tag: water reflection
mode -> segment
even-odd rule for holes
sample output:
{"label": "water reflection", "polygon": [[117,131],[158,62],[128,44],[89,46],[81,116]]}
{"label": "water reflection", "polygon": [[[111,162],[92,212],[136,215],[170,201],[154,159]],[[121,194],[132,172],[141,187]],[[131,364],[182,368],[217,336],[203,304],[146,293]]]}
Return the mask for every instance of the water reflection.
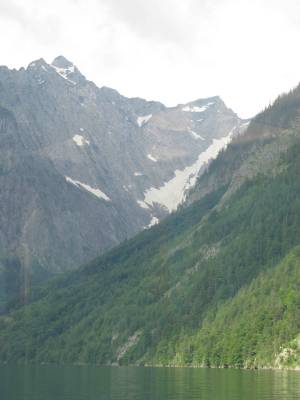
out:
{"label": "water reflection", "polygon": [[296,372],[276,371],[248,371],[228,370],[165,368],[112,368],[84,366],[80,367],[34,366],[0,366],[0,399],[7,400],[196,400],[291,400],[300,399],[300,373]]}

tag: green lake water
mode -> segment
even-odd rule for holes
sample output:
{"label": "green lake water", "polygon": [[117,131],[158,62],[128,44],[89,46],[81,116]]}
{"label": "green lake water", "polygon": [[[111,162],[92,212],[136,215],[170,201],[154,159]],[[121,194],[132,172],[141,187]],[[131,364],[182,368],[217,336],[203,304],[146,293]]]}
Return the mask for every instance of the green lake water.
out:
{"label": "green lake water", "polygon": [[0,366],[0,400],[7,400],[192,400],[196,399],[209,400],[300,400],[300,372],[270,371],[250,371],[206,369],[122,367],[118,368],[83,366],[10,366]]}

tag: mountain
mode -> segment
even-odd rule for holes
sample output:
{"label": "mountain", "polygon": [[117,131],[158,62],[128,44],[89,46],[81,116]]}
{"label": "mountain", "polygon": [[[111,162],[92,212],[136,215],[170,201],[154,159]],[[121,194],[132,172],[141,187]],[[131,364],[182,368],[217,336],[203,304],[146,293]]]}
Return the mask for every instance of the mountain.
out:
{"label": "mountain", "polygon": [[28,293],[23,303],[10,304],[10,311],[0,318],[0,359],[4,362],[27,362],[163,365],[186,365],[190,366],[299,368],[300,358],[300,292],[299,259],[300,231],[300,125],[299,121],[300,85],[292,92],[280,97],[275,103],[253,119],[244,135],[237,136],[198,179],[195,188],[189,191],[184,205],[175,213],[165,218],[162,222],[77,270],[63,275]]}
{"label": "mountain", "polygon": [[135,98],[126,98],[114,90],[106,87],[99,88],[85,78],[74,64],[60,56],[49,65],[42,59],[30,63],[27,69],[10,70],[6,67],[0,67],[0,131],[1,137],[0,160],[0,297],[5,298],[17,292],[23,294],[34,283],[82,264],[142,230],[155,224],[171,212],[184,200],[186,191],[195,183],[198,171],[205,168],[205,163],[229,142],[230,138],[244,129],[245,123],[217,97],[203,99],[168,109],[162,103]]}

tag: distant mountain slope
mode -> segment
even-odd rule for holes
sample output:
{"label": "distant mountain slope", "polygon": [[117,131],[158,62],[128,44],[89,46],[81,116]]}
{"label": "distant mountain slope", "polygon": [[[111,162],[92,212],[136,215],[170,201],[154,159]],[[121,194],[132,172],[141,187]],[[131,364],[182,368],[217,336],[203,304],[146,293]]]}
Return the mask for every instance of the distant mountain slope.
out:
{"label": "distant mountain slope", "polygon": [[[271,107],[253,120],[244,136],[237,137],[200,178],[192,195],[199,198],[193,204],[166,218],[161,224],[146,231],[75,272],[60,277],[28,295],[25,308],[15,303],[11,305],[11,312],[1,317],[0,357],[2,361],[71,362],[86,362],[102,364],[214,365],[243,367],[282,366],[299,366],[298,352],[299,316],[299,251],[296,247],[300,245],[300,130],[296,123],[297,117],[286,118],[289,127],[280,127],[261,123],[270,117]],[[276,104],[277,112],[284,119],[289,110]],[[285,103],[290,94],[277,101]]]}
{"label": "distant mountain slope", "polygon": [[232,144],[226,152],[222,152],[216,161],[211,166],[209,173],[205,173],[199,177],[197,183],[186,195],[186,203],[187,205],[202,198],[207,193],[225,184],[230,184],[228,196],[249,179],[260,174],[271,175],[276,175],[279,171],[278,161],[282,154],[298,140],[294,137],[300,129],[299,109],[300,111],[300,85],[288,93],[279,96],[272,106],[269,107],[252,119],[247,130],[243,136],[236,138]]}
{"label": "distant mountain slope", "polygon": [[[0,132],[1,136],[0,185],[0,282],[4,292],[9,296],[12,286],[24,293],[21,283],[26,275],[26,285],[31,281],[73,268],[159,221],[178,206],[185,196],[185,192],[194,182],[201,166],[242,129],[242,121],[217,97],[199,100],[169,109],[160,103],[137,98],[129,99],[106,87],[100,88],[86,79],[72,63],[61,56],[48,65],[43,59],[32,62],[27,69],[10,70],[6,67],[0,67]],[[16,276],[11,272],[21,270],[21,274]]]}

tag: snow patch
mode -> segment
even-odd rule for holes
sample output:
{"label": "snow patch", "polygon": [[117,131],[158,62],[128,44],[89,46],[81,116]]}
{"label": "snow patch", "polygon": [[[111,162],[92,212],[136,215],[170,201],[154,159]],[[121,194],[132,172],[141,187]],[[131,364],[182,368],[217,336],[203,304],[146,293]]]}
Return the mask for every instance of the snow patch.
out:
{"label": "snow patch", "polygon": [[52,65],[50,66],[64,79],[70,82],[75,85],[76,85],[76,82],[72,81],[74,80],[69,79],[69,74],[73,73],[75,72],[75,68],[74,65],[72,65],[66,68],[60,68],[56,66]]}
{"label": "snow patch", "polygon": [[90,141],[89,140],[85,138],[81,135],[75,134],[77,135],[74,135],[72,139],[73,139],[73,140],[76,144],[77,146],[81,147],[85,145],[89,145],[90,143]]}
{"label": "snow patch", "polygon": [[103,192],[99,189],[97,188],[93,188],[87,184],[85,184],[79,181],[75,180],[72,179],[72,178],[65,176],[66,181],[69,182],[75,186],[79,188],[81,188],[91,193],[98,198],[107,201],[111,201],[111,199]]}
{"label": "snow patch", "polygon": [[138,117],[137,119],[137,123],[139,127],[141,127],[145,124],[152,118],[152,114],[148,114],[150,115],[142,116]]}
{"label": "snow patch", "polygon": [[145,202],[141,200],[137,200],[137,204],[142,208],[147,209],[149,209],[149,207]]}
{"label": "snow patch", "polygon": [[157,162],[157,160],[153,155],[149,154],[148,153],[147,158],[154,162]]}
{"label": "snow patch", "polygon": [[195,163],[182,170],[176,170],[174,178],[166,182],[159,188],[152,187],[146,190],[144,194],[144,199],[143,203],[149,206],[153,206],[158,204],[166,208],[170,212],[175,211],[179,205],[186,199],[186,191],[195,185],[200,169],[212,159],[216,158],[219,152],[227,146],[230,142],[235,129],[235,126],[225,137],[218,139],[214,139],[211,145],[204,151],[200,153],[198,158]]}
{"label": "snow patch", "polygon": [[187,112],[193,112],[200,113],[206,111],[208,107],[214,104],[213,102],[210,102],[205,105],[200,107],[196,106],[187,105],[182,108],[182,111]]}
{"label": "snow patch", "polygon": [[199,140],[197,139],[205,140],[203,137],[194,131],[190,129],[189,128],[189,132],[193,137],[194,139]]}
{"label": "snow patch", "polygon": [[159,223],[159,219],[156,217],[152,216],[150,223],[148,224],[148,228],[150,228],[155,225]]}

